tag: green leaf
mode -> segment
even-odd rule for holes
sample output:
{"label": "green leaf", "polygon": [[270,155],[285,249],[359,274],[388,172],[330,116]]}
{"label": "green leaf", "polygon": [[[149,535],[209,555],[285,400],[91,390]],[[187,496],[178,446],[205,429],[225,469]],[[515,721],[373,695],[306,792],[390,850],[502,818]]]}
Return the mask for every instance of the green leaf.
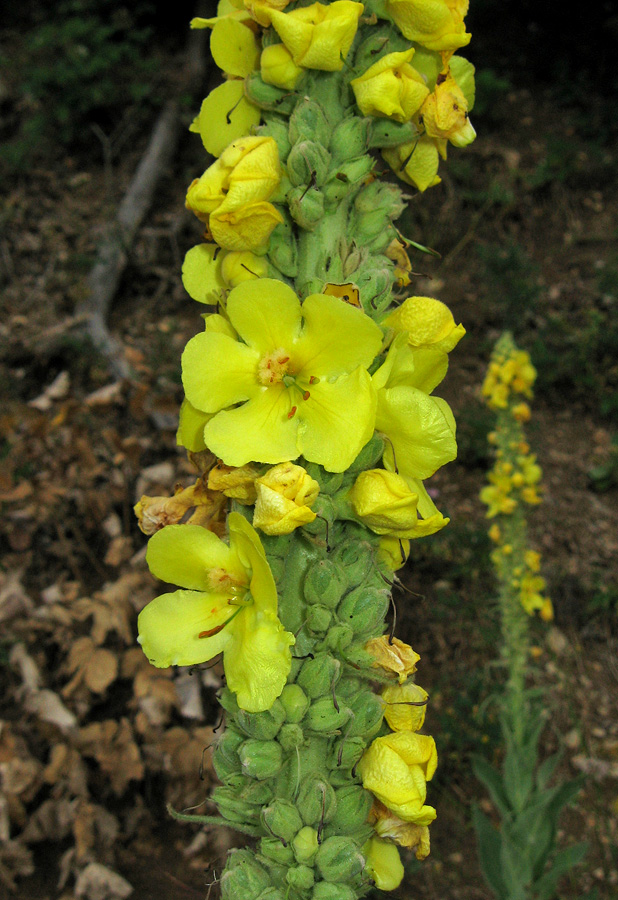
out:
{"label": "green leaf", "polygon": [[562,753],[558,752],[545,760],[538,768],[536,776],[536,782],[539,790],[543,790],[549,782],[556,768],[562,757]]}
{"label": "green leaf", "polygon": [[535,900],[553,900],[556,892],[559,879],[582,861],[588,849],[588,843],[582,843],[562,849],[555,857],[549,870],[533,886]]}
{"label": "green leaf", "polygon": [[523,809],[533,788],[533,776],[534,766],[530,767],[527,760],[521,756],[519,747],[512,742],[505,755],[503,780],[507,795],[511,805],[516,814]]}
{"label": "green leaf", "polygon": [[472,818],[477,840],[479,860],[484,877],[488,885],[499,900],[509,900],[509,895],[503,877],[500,863],[502,842],[500,834],[491,824],[488,818],[477,808],[472,809]]}
{"label": "green leaf", "polygon": [[520,847],[515,843],[510,841],[507,834],[503,833],[500,858],[504,880],[508,886],[508,900],[528,900],[528,888],[532,879],[532,869],[527,859],[521,853]]}
{"label": "green leaf", "polygon": [[485,758],[474,753],[471,757],[472,766],[474,774],[479,781],[485,786],[490,794],[494,804],[502,817],[508,816],[511,810],[510,804],[503,786],[501,775],[495,770]]}

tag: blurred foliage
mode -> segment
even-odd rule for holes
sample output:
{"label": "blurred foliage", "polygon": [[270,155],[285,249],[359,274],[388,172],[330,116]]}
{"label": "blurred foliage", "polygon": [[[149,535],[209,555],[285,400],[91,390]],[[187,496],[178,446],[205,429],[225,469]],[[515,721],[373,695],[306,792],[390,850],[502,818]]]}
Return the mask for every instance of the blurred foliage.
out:
{"label": "blurred foliage", "polygon": [[504,244],[488,244],[479,246],[477,252],[482,265],[481,281],[488,289],[492,305],[498,314],[500,327],[511,330],[517,335],[526,322],[527,314],[535,310],[540,295],[539,274],[538,266],[529,256],[523,247],[512,240]]}
{"label": "blurred foliage", "polygon": [[612,445],[609,459],[605,463],[596,466],[588,471],[588,476],[592,489],[599,493],[607,491],[618,486],[618,435],[614,435],[612,439]]}

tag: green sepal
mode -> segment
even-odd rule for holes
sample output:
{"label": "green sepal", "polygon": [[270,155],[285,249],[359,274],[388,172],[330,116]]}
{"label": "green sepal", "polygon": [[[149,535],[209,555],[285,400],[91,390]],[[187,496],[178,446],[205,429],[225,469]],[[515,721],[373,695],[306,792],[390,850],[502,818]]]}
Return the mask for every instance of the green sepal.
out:
{"label": "green sepal", "polygon": [[241,897],[245,900],[256,900],[263,891],[269,887],[271,882],[268,872],[256,862],[254,854],[246,850],[232,850],[229,854],[226,868],[221,878],[221,895],[224,900],[236,900]]}
{"label": "green sepal", "polygon": [[343,703],[343,701],[335,697],[324,696],[316,700],[309,709],[304,721],[307,729],[318,734],[334,734],[346,725],[352,715],[351,709]]}
{"label": "green sepal", "polygon": [[347,574],[342,566],[333,561],[326,559],[321,559],[310,566],[307,570],[303,588],[305,600],[309,604],[318,604],[333,609],[337,606],[347,587]]}
{"label": "green sepal", "polygon": [[262,838],[259,844],[259,853],[269,861],[284,865],[291,865],[294,861],[294,854],[290,845],[285,843],[280,839],[274,837]]}
{"label": "green sepal", "polygon": [[296,106],[289,120],[289,131],[290,141],[294,144],[299,141],[307,140],[314,141],[327,148],[330,143],[330,128],[322,107],[319,103],[309,97],[305,97]]}
{"label": "green sepal", "polygon": [[297,682],[311,700],[331,693],[340,678],[341,668],[341,663],[330,655],[326,653],[317,653],[314,658],[305,661],[297,678]]}
{"label": "green sepal", "polygon": [[264,826],[271,834],[284,840],[289,843],[304,824],[295,805],[289,801],[279,798],[277,798],[267,807],[262,810],[261,819]]}
{"label": "green sepal", "polygon": [[349,881],[362,872],[365,864],[364,857],[353,841],[348,837],[341,837],[335,836],[326,839],[321,845],[316,855],[316,865],[323,879],[330,882],[339,883]]}
{"label": "green sepal", "polygon": [[282,748],[280,744],[274,741],[264,741],[249,739],[242,744],[238,752],[243,771],[246,775],[261,780],[272,778],[280,771],[283,760]]}
{"label": "green sepal", "polygon": [[305,825],[312,826],[330,821],[336,810],[336,797],[334,789],[325,779],[317,776],[308,776],[301,785],[296,804]]}

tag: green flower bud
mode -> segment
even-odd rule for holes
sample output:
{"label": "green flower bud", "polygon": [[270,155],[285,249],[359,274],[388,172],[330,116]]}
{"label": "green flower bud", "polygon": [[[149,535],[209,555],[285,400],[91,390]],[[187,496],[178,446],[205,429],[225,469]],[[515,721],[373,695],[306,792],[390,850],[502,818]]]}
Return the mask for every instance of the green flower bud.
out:
{"label": "green flower bud", "polygon": [[[394,264],[385,257],[378,256],[372,258],[373,265],[369,264],[352,276],[359,287],[363,308],[374,315],[382,310],[390,303],[392,292]],[[381,237],[375,240],[382,241]]]}
{"label": "green flower bud", "polygon": [[335,493],[340,487],[344,477],[343,473],[329,473],[316,463],[307,463],[305,467],[308,474],[315,480],[317,480],[320,486],[320,496],[331,494]]}
{"label": "green flower bud", "polygon": [[241,769],[239,758],[237,754],[235,760],[230,760],[223,756],[215,750],[212,757],[213,765],[218,779],[224,784],[231,784],[235,776],[240,773]]}
{"label": "green flower bud", "polygon": [[217,786],[212,793],[212,799],[216,804],[222,816],[232,822],[243,824],[249,824],[254,825],[259,823],[260,817],[259,808],[239,798],[235,789],[229,787]]}
{"label": "green flower bud", "polygon": [[384,450],[384,439],[375,433],[374,435],[362,449],[348,470],[350,474],[356,474],[364,469],[374,468],[382,457]]}
{"label": "green flower bud", "polygon": [[331,829],[338,834],[358,836],[358,832],[366,823],[373,801],[373,796],[359,785],[348,785],[337,789],[336,794],[337,805],[335,813],[330,823]]}
{"label": "green flower bud", "polygon": [[346,573],[340,565],[329,560],[323,559],[310,566],[307,571],[303,587],[305,599],[308,604],[318,604],[333,609],[337,606],[347,586],[347,580]]}
{"label": "green flower bud", "polygon": [[267,805],[272,799],[273,795],[272,784],[268,781],[256,781],[249,778],[239,795],[242,800],[253,805],[260,807]]}
{"label": "green flower bud", "polygon": [[361,585],[348,593],[339,605],[337,611],[340,620],[350,625],[357,634],[369,634],[382,630],[384,620],[389,604],[389,593],[387,589],[382,589]]}
{"label": "green flower bud", "polygon": [[267,807],[262,810],[262,821],[266,829],[275,836],[281,838],[289,843],[300,829],[303,824],[301,817],[296,807],[289,801],[277,798]]}
{"label": "green flower bud", "polygon": [[335,884],[325,881],[321,881],[316,884],[312,895],[312,900],[355,900],[357,895],[355,891],[347,885],[341,884]]}
{"label": "green flower bud", "polygon": [[304,663],[296,681],[312,700],[323,695],[331,693],[340,676],[341,663],[326,653],[319,653],[312,659],[307,659]]}
{"label": "green flower bud", "polygon": [[250,713],[244,710],[239,710],[235,718],[236,723],[251,737],[259,740],[268,741],[273,739],[277,734],[286,717],[285,709],[277,698],[269,710],[257,713]]}
{"label": "green flower bud", "polygon": [[417,127],[411,122],[399,123],[392,120],[380,118],[373,120],[371,129],[369,133],[369,147],[370,149],[395,147],[403,143],[408,143],[413,141],[420,136]]}
{"label": "green flower bud", "polygon": [[283,274],[291,278],[295,277],[297,273],[297,245],[291,221],[284,212],[284,222],[277,225],[271,234],[268,249],[268,256],[275,267]]}
{"label": "green flower bud", "polygon": [[241,769],[237,749],[246,738],[231,728],[227,728],[217,742],[214,749],[212,757],[216,774],[220,781],[227,783],[228,778],[233,775],[240,773]]}
{"label": "green flower bud", "polygon": [[336,802],[335,791],[328,782],[318,777],[310,776],[303,781],[297,799],[297,805],[305,825],[313,825],[329,822],[336,810]]}
{"label": "green flower bud", "polygon": [[292,843],[292,848],[296,859],[298,863],[308,863],[313,859],[317,851],[319,845],[318,840],[318,834],[317,830],[309,826],[305,826],[297,834]]}
{"label": "green flower bud", "polygon": [[287,723],[299,723],[303,718],[311,702],[299,684],[286,684],[279,698],[285,710]]}
{"label": "green flower bud", "polygon": [[335,560],[343,567],[350,589],[364,582],[373,565],[374,551],[372,545],[365,541],[354,539],[352,529],[350,529],[350,539],[338,545],[333,554]]}
{"label": "green flower bud", "polygon": [[289,723],[282,726],[277,739],[283,749],[288,752],[302,745],[304,741],[304,733],[301,727],[297,724],[293,724]]}
{"label": "green flower bud", "polygon": [[367,37],[359,44],[354,57],[354,67],[356,71],[363,72],[385,55],[392,52],[402,51],[408,49],[409,45],[405,38],[389,25],[381,27],[378,25],[366,30]]}
{"label": "green flower bud", "polygon": [[291,145],[287,120],[270,116],[267,124],[257,129],[258,134],[272,137],[277,144],[280,161],[284,164],[291,149]]}
{"label": "green flower bud", "polygon": [[362,872],[365,862],[362,853],[348,837],[333,836],[325,840],[321,845],[316,855],[316,864],[319,871],[325,881],[339,883],[349,881]]}
{"label": "green flower bud", "polygon": [[291,846],[284,844],[279,838],[262,838],[259,845],[260,854],[267,859],[282,865],[291,865],[294,860],[294,855]]}
{"label": "green flower bud", "polygon": [[262,109],[270,110],[283,116],[290,115],[297,99],[295,94],[287,90],[280,89],[263,81],[259,72],[254,72],[245,79],[245,91],[247,98]]}
{"label": "green flower bud", "polygon": [[328,759],[328,764],[331,769],[340,769],[344,771],[352,769],[359,761],[363,754],[367,744],[365,740],[361,737],[355,737],[351,738],[346,735],[334,743]]}
{"label": "green flower bud", "polygon": [[353,714],[353,719],[346,733],[349,737],[360,736],[366,739],[374,737],[378,732],[382,725],[384,709],[384,704],[380,697],[369,690],[365,690],[353,697],[348,698],[347,702]]}
{"label": "green flower bud", "polygon": [[334,161],[345,160],[361,156],[367,152],[370,123],[370,119],[353,116],[345,119],[337,125],[332,136],[330,148]]}
{"label": "green flower bud", "polygon": [[297,104],[290,118],[289,127],[290,140],[293,144],[298,141],[307,140],[315,141],[327,148],[330,142],[330,127],[320,104],[306,96],[302,101]]}
{"label": "green flower bud", "polygon": [[351,716],[351,710],[341,701],[337,701],[338,709],[335,706],[335,698],[326,696],[315,701],[309,710],[305,718],[306,728],[320,734],[332,734],[344,726]]}
{"label": "green flower bud", "polygon": [[288,891],[284,892],[277,888],[271,887],[258,896],[257,900],[287,900],[288,896]]}
{"label": "green flower bud", "polygon": [[300,890],[308,890],[314,885],[314,873],[312,868],[304,865],[299,866],[290,868],[287,873],[287,881],[290,885],[299,889]]}
{"label": "green flower bud", "polygon": [[226,687],[224,687],[219,690],[218,695],[219,703],[224,710],[229,713],[229,717],[231,720],[235,720],[239,711],[239,708],[236,699],[235,694]]}
{"label": "green flower bud", "polygon": [[309,607],[307,614],[307,625],[310,630],[318,634],[326,632],[332,620],[332,612],[325,607],[316,604]]}
{"label": "green flower bud", "polygon": [[370,214],[380,213],[389,219],[394,220],[400,216],[405,208],[401,191],[397,186],[386,182],[374,181],[359,192],[354,202],[354,210],[356,215],[360,217]]}
{"label": "green flower bud", "polygon": [[238,753],[242,767],[244,773],[256,779],[261,780],[273,777],[280,771],[283,761],[282,748],[276,741],[263,741],[250,739],[244,742],[241,746]]}
{"label": "green flower bud", "polygon": [[351,643],[354,637],[354,632],[350,625],[344,624],[338,624],[331,627],[326,634],[321,646],[337,652],[343,652]]}
{"label": "green flower bud", "polygon": [[321,186],[326,179],[330,164],[330,153],[320,144],[312,140],[305,139],[297,142],[291,148],[287,161],[287,170],[291,184],[296,186],[301,185],[306,186],[310,184],[314,186]]}
{"label": "green flower bud", "polygon": [[299,186],[288,192],[286,197],[289,207],[290,214],[295,221],[303,228],[307,230],[312,230],[324,216],[324,196],[322,192],[310,187]]}
{"label": "green flower bud", "polygon": [[256,900],[260,895],[271,883],[270,877],[266,870],[256,862],[253,852],[243,850],[231,850],[228,859],[228,863],[221,879],[221,895],[224,900],[236,900],[241,897],[245,900]]}

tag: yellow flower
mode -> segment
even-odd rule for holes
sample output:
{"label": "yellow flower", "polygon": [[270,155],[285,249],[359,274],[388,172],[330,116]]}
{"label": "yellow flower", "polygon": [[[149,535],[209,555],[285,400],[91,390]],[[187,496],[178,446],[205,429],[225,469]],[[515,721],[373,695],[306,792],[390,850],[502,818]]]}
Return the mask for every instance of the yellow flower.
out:
{"label": "yellow flower", "polygon": [[236,251],[265,249],[273,228],[284,219],[271,203],[266,202],[280,184],[281,172],[276,142],[270,137],[244,137],[232,142],[210,168],[188,188],[186,204],[207,225],[214,240],[225,249]]}
{"label": "yellow flower", "polygon": [[256,21],[262,26],[267,27],[271,21],[270,17],[273,10],[281,11],[287,6],[290,0],[244,0],[244,5],[252,17]]}
{"label": "yellow flower", "polygon": [[389,685],[382,692],[382,700],[386,703],[384,717],[393,732],[416,732],[422,727],[425,719],[426,705],[429,698],[427,693],[422,687],[410,681],[400,685]]}
{"label": "yellow flower", "polygon": [[437,755],[434,741],[431,737],[410,732],[400,732],[376,738],[365,752],[358,767],[365,788],[370,791],[390,810],[403,820],[420,825],[429,825],[436,817],[435,808],[425,805],[426,793],[426,783],[433,776],[437,763]]}
{"label": "yellow flower", "polygon": [[401,144],[396,147],[382,150],[383,157],[399,178],[423,192],[428,188],[439,184],[441,180],[437,173],[439,165],[439,155],[434,140],[425,134],[415,140],[407,143]]}
{"label": "yellow flower", "polygon": [[419,509],[419,494],[412,491],[404,478],[393,472],[382,469],[374,469],[361,472],[348,496],[349,501],[356,516],[366,525],[377,534],[390,534],[397,537],[412,539],[433,534],[450,522],[438,512],[430,501],[433,508],[429,517],[423,516]]}
{"label": "yellow flower", "polygon": [[443,158],[446,158],[446,142],[450,141],[454,146],[463,147],[474,141],[476,133],[468,118],[468,104],[464,95],[451,73],[448,71],[439,75],[434,91],[427,97],[421,108],[420,114],[427,136],[435,139],[437,148]]}
{"label": "yellow flower", "polygon": [[406,299],[403,304],[388,315],[381,324],[386,327],[391,328],[396,332],[407,332],[409,345],[414,348],[432,348],[448,353],[454,348],[465,334],[463,324],[456,325],[452,313],[445,304],[433,298],[420,296],[414,296]]}
{"label": "yellow flower", "polygon": [[244,79],[257,67],[260,55],[260,45],[253,30],[238,19],[228,16],[216,18],[213,25],[210,42],[211,53],[215,63],[226,75]]}
{"label": "yellow flower", "polygon": [[410,540],[386,536],[382,536],[378,543],[378,557],[381,562],[393,571],[397,570],[404,566],[408,558],[410,550]]}
{"label": "yellow flower", "polygon": [[192,509],[193,511],[188,523],[205,527],[217,533],[223,530],[226,501],[225,495],[207,488],[203,478],[198,478],[194,484],[186,488],[178,485],[172,497],[158,496],[154,497],[143,495],[134,507],[140,529],[145,535],[151,535],[166,526],[179,523]]}
{"label": "yellow flower", "polygon": [[202,102],[200,111],[189,127],[190,132],[199,133],[206,151],[218,158],[229,144],[250,133],[253,128],[258,125],[261,117],[261,110],[247,99],[244,92],[244,81],[237,79],[230,79],[213,89]]}
{"label": "yellow flower", "polygon": [[542,593],[546,588],[546,584],[545,580],[542,576],[531,573],[527,573],[521,578],[520,585],[520,600],[525,611],[531,616],[536,610],[540,611],[546,609],[547,600]]}
{"label": "yellow flower", "polygon": [[378,889],[385,891],[395,890],[403,880],[404,874],[404,868],[401,862],[398,849],[392,842],[376,837],[371,837],[363,847],[363,853],[365,857],[365,870]]}
{"label": "yellow flower", "polygon": [[259,474],[258,470],[253,465],[247,465],[235,468],[219,463],[209,472],[208,485],[211,489],[222,492],[226,496],[245,505],[251,505],[255,502],[257,495],[255,485],[255,481]]}
{"label": "yellow flower", "polygon": [[404,51],[387,54],[367,69],[363,74],[350,82],[358,105],[363,115],[391,118],[402,123],[408,121],[419,110],[429,91],[422,76],[409,64],[415,52],[414,48]]}
{"label": "yellow flower", "polygon": [[297,66],[328,71],[340,71],[356,34],[359,18],[363,11],[363,4],[349,0],[335,0],[327,5],[316,3],[284,13],[276,10],[270,11],[270,22],[290,52],[293,60]]}
{"label": "yellow flower", "polygon": [[238,706],[253,713],[269,709],[282,690],[291,666],[291,647],[295,636],[285,631],[277,616],[277,595],[274,580],[257,534],[239,513],[231,513],[228,519],[230,538],[229,546],[203,527],[188,525],[171,525],[156,533],[148,543],[147,562],[154,575],[166,582],[177,583],[188,589],[160,595],[147,605],[138,617],[139,642],[151,663],[161,669],[171,665],[192,666],[210,659],[222,652],[227,685],[237,694]]}
{"label": "yellow flower", "polygon": [[411,283],[410,275],[412,272],[412,265],[409,258],[403,243],[397,239],[393,239],[386,250],[385,255],[395,263],[394,275],[397,287],[405,287]]}
{"label": "yellow flower", "polygon": [[387,10],[405,37],[431,50],[442,51],[452,51],[467,45],[472,37],[465,31],[464,18],[468,9],[468,0],[387,0],[386,6]]}
{"label": "yellow flower", "polygon": [[420,481],[430,477],[438,468],[456,457],[455,422],[449,406],[444,400],[430,396],[431,392],[443,378],[447,370],[448,358],[442,351],[430,349],[412,350],[407,343],[406,335],[398,335],[393,342],[385,362],[372,377],[378,396],[375,430],[384,434],[387,439],[384,460],[388,469],[397,471],[419,496],[419,513],[425,518],[438,512]]}
{"label": "yellow flower", "polygon": [[305,69],[296,65],[293,60],[290,52],[284,44],[273,44],[264,48],[261,55],[260,62],[262,80],[267,83],[286,90],[294,90]]}
{"label": "yellow flower", "polygon": [[369,821],[373,826],[377,835],[386,840],[390,840],[408,849],[415,851],[416,859],[424,860],[430,853],[430,839],[428,826],[405,822],[391,812],[382,804],[376,800],[370,813]]}
{"label": "yellow flower", "polygon": [[203,437],[205,425],[211,416],[197,409],[185,399],[182,402],[179,414],[179,425],[177,433],[177,445],[185,447],[189,452],[198,453],[206,449],[206,445]]}
{"label": "yellow flower", "polygon": [[203,436],[208,447],[228,465],[241,466],[251,461],[276,463],[293,460],[301,454],[307,459],[321,464],[330,471],[345,471],[374,432],[376,396],[367,368],[381,347],[383,333],[375,323],[361,311],[328,295],[312,294],[301,303],[290,287],[273,279],[247,281],[232,290],[227,300],[227,315],[240,339],[209,331],[191,338],[182,357],[183,381],[187,398],[194,408],[213,415],[207,423]]}
{"label": "yellow flower", "polygon": [[372,666],[381,668],[388,673],[392,672],[396,673],[400,684],[404,684],[409,674],[415,673],[420,656],[408,645],[395,637],[391,639],[387,634],[378,638],[371,639],[365,646],[365,650],[376,659]]}
{"label": "yellow flower", "polygon": [[511,413],[516,421],[523,422],[529,421],[531,417],[531,411],[530,407],[527,403],[522,401],[521,403],[514,405],[511,409]]}
{"label": "yellow flower", "polygon": [[268,470],[265,475],[256,479],[255,485],[257,496],[253,521],[253,526],[270,535],[290,534],[295,528],[314,521],[317,516],[310,508],[317,498],[319,491],[319,483],[311,478],[304,468],[289,462],[284,462]]}

